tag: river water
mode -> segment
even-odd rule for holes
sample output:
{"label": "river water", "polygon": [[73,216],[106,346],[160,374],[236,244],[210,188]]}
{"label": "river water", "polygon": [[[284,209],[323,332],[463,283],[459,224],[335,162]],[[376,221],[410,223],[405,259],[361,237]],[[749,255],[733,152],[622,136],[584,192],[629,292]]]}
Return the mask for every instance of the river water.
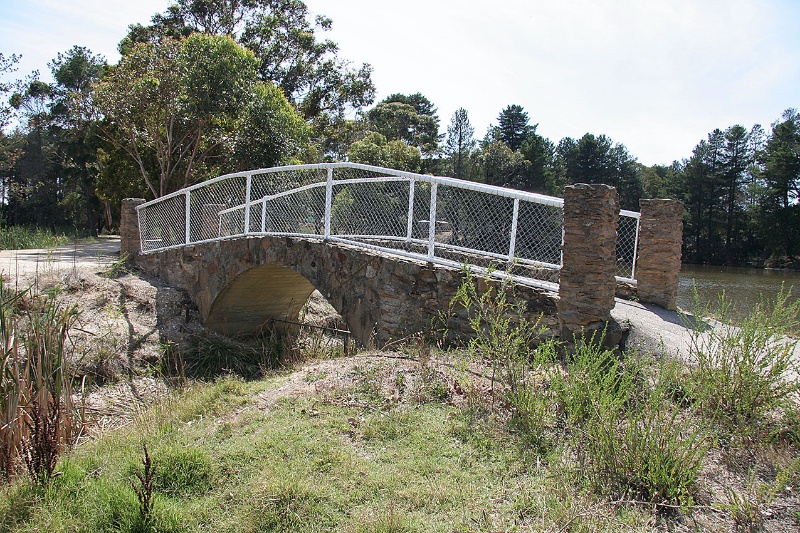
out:
{"label": "river water", "polygon": [[720,292],[724,291],[727,299],[731,300],[736,306],[746,310],[759,300],[760,296],[773,300],[783,286],[785,291],[792,287],[791,299],[796,301],[800,295],[800,272],[791,271],[734,267],[723,267],[700,265],[683,265],[681,270],[677,303],[680,309],[689,310],[694,308],[694,287],[696,287],[701,304],[716,303]]}

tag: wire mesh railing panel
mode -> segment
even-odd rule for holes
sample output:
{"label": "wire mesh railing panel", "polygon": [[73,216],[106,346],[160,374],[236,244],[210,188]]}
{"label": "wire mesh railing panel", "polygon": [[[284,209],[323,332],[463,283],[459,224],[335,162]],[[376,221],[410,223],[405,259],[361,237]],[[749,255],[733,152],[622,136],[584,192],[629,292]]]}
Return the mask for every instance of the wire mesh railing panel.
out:
{"label": "wire mesh railing panel", "polygon": [[414,188],[414,197],[413,208],[411,214],[412,218],[411,223],[411,238],[425,240],[429,239],[429,226],[431,195],[431,184],[426,182],[415,181]]}
{"label": "wire mesh railing panel", "polygon": [[[315,235],[324,235],[326,190],[324,184],[317,187],[310,188],[267,200],[264,204],[256,206],[260,209],[251,210],[251,217],[250,229],[258,228],[258,231],[269,233],[285,233]],[[266,209],[262,219],[262,206]]]}
{"label": "wire mesh railing panel", "polygon": [[180,245],[186,243],[186,198],[184,194],[179,194],[139,210],[139,224],[140,238],[142,251],[146,251]]}
{"label": "wire mesh railing panel", "polygon": [[237,176],[206,184],[190,191],[190,242],[195,242],[244,233],[243,219],[239,219],[236,224],[231,225],[231,217],[225,211],[245,204],[247,183],[245,177]]}
{"label": "wire mesh railing panel", "polygon": [[637,243],[639,218],[635,216],[631,216],[620,213],[617,232],[616,249],[616,255],[617,265],[616,276],[628,279],[635,279],[635,259],[637,251]]}
{"label": "wire mesh railing panel", "polygon": [[557,265],[561,264],[562,231],[563,221],[563,208],[529,201],[520,201],[519,207],[515,246],[515,257],[525,260]]}
{"label": "wire mesh railing panel", "polygon": [[369,170],[361,168],[340,167],[333,170],[333,179],[337,181],[357,179],[364,179],[388,177],[393,176],[393,174],[379,170]]}
{"label": "wire mesh railing panel", "polygon": [[451,186],[439,186],[437,196],[435,243],[443,245],[442,250],[455,247],[471,251],[508,256],[511,236],[513,205],[513,199]]}
{"label": "wire mesh railing panel", "polygon": [[245,217],[245,210],[243,206],[232,210],[221,213],[219,221],[219,238],[223,238],[241,235],[244,235]]}
{"label": "wire mesh railing panel", "polygon": [[312,184],[325,182],[327,178],[327,170],[323,168],[315,168],[313,169],[295,169],[282,170],[275,172],[268,172],[253,174],[251,180],[251,201],[256,201],[266,196],[270,196],[295,189]]}
{"label": "wire mesh railing panel", "polygon": [[522,278],[544,282],[554,285],[559,283],[560,270],[557,268],[527,264],[517,262],[505,267],[503,270],[516,278]]}
{"label": "wire mesh railing panel", "polygon": [[408,222],[409,181],[365,182],[341,184],[334,182],[331,212],[331,235],[353,238],[382,236],[400,238],[406,238]]}

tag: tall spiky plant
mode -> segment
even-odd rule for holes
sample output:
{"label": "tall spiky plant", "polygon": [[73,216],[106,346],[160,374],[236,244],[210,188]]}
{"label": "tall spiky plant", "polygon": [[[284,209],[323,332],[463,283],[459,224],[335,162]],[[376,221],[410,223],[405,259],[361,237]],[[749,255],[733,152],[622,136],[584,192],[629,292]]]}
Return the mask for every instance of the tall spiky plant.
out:
{"label": "tall spiky plant", "polygon": [[[18,292],[7,290],[0,279],[0,347],[2,354],[0,373],[0,479],[9,480],[19,464],[23,462],[34,481],[46,484],[54,472],[57,460],[64,447],[74,439],[77,431],[77,413],[72,395],[72,377],[69,371],[69,331],[79,314],[76,307],[61,308],[54,295],[31,295],[29,291]],[[30,297],[21,305],[26,294]]]}
{"label": "tall spiky plant", "polygon": [[40,483],[46,483],[54,472],[57,460],[64,447],[71,442],[76,432],[77,411],[72,396],[72,377],[69,371],[69,331],[78,316],[77,307],[62,308],[53,296],[46,296],[39,310],[34,307],[26,313],[26,327],[21,339],[26,357],[23,369],[26,403],[24,410],[24,421],[27,430],[21,441],[21,450],[28,471],[32,478]]}
{"label": "tall spiky plant", "polygon": [[16,331],[16,318],[13,311],[21,295],[6,289],[0,276],[0,348],[2,352],[0,358],[0,481],[8,481],[15,469],[17,453],[24,429],[20,415],[21,395],[21,386],[18,363],[19,353]]}

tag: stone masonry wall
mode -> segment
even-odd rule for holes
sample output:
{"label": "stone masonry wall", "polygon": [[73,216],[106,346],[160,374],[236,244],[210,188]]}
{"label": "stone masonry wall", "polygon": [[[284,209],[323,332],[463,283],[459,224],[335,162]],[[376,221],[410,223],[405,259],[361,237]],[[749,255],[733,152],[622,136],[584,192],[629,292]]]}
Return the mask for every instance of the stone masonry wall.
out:
{"label": "stone masonry wall", "polygon": [[120,250],[121,256],[128,255],[133,258],[139,254],[141,250],[137,211],[136,207],[146,201],[144,199],[136,198],[127,198],[122,200],[121,209],[120,234],[121,239]]}
{"label": "stone masonry wall", "polygon": [[[562,249],[563,257],[559,288],[558,314],[562,340],[570,342],[577,336],[590,335],[594,332],[606,330],[612,321],[610,311],[615,306],[616,235],[619,213],[619,201],[616,189],[606,185],[576,184],[565,188],[564,201],[564,233]],[[617,339],[606,339],[611,345]]]}
{"label": "stone masonry wall", "polygon": [[636,274],[638,285],[638,295],[641,302],[657,304],[667,310],[675,310],[676,306],[681,258],[683,204],[677,200],[661,199],[641,199],[640,204],[641,214],[639,236],[639,248],[636,269]]}
{"label": "stone masonry wall", "polygon": [[[185,288],[198,307],[204,321],[210,314],[220,293],[237,283],[239,275],[260,265],[282,265],[298,273],[320,291],[345,320],[356,339],[363,344],[380,347],[387,342],[427,328],[440,312],[447,313],[452,297],[462,282],[464,274],[460,269],[443,267],[422,261],[407,260],[355,247],[299,238],[268,236],[235,239],[206,243],[139,256],[136,263],[140,268],[176,286]],[[553,331],[557,329],[555,295],[549,291],[519,286],[516,291],[517,298],[525,302],[530,315],[545,314],[541,325]],[[469,330],[464,311],[454,313],[448,325],[451,337],[464,334]],[[246,296],[254,301],[268,301],[271,294],[261,294],[255,289]],[[253,323],[258,324],[268,320],[268,316],[253,316]],[[298,286],[298,297],[302,298],[305,287]],[[229,303],[232,311],[242,311]]]}

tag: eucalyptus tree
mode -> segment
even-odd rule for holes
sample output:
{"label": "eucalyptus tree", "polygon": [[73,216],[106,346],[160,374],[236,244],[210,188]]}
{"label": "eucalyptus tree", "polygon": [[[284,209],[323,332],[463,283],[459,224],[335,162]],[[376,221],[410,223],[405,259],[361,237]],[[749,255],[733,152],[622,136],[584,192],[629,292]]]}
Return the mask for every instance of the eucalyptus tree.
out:
{"label": "eucalyptus tree", "polygon": [[485,183],[492,185],[511,187],[524,178],[524,174],[530,163],[525,158],[519,151],[514,151],[501,141],[493,141],[483,145],[480,150],[479,159],[481,163]]}
{"label": "eucalyptus tree", "polygon": [[[103,138],[130,157],[152,196],[158,197],[212,175],[231,170],[232,161],[246,162],[259,152],[258,166],[267,166],[291,157],[309,134],[306,124],[275,87],[258,79],[258,61],[252,52],[239,45],[230,37],[196,33],[183,40],[165,39],[133,45],[110,72],[94,88],[95,108],[102,120],[99,130]],[[252,132],[266,126],[272,135],[241,141],[242,132]]]}
{"label": "eucalyptus tree", "polygon": [[370,132],[362,139],[353,143],[348,152],[348,159],[353,162],[367,164],[412,172],[419,172],[421,164],[421,154],[419,149],[401,140],[389,140],[382,134],[375,132]]}
{"label": "eucalyptus tree", "polygon": [[176,0],[164,13],[153,16],[150,26],[131,25],[127,36],[120,44],[120,51],[126,55],[136,43],[155,42],[165,36],[175,39],[185,38],[195,32],[229,36],[253,52],[257,60],[256,71],[261,80],[271,82],[282,90],[289,101],[308,121],[323,115],[342,118],[348,110],[359,109],[372,103],[375,92],[370,65],[365,64],[353,69],[348,62],[338,57],[338,45],[330,39],[321,39],[320,35],[332,28],[332,20],[323,16],[311,17],[306,5],[301,0]]}
{"label": "eucalyptus tree", "polygon": [[438,151],[439,133],[439,119],[436,113],[436,109],[428,99],[419,93],[407,96],[397,93],[386,98],[366,113],[366,126],[368,130],[380,133],[390,140],[401,140],[412,146],[419,148],[423,155],[430,157]]}

